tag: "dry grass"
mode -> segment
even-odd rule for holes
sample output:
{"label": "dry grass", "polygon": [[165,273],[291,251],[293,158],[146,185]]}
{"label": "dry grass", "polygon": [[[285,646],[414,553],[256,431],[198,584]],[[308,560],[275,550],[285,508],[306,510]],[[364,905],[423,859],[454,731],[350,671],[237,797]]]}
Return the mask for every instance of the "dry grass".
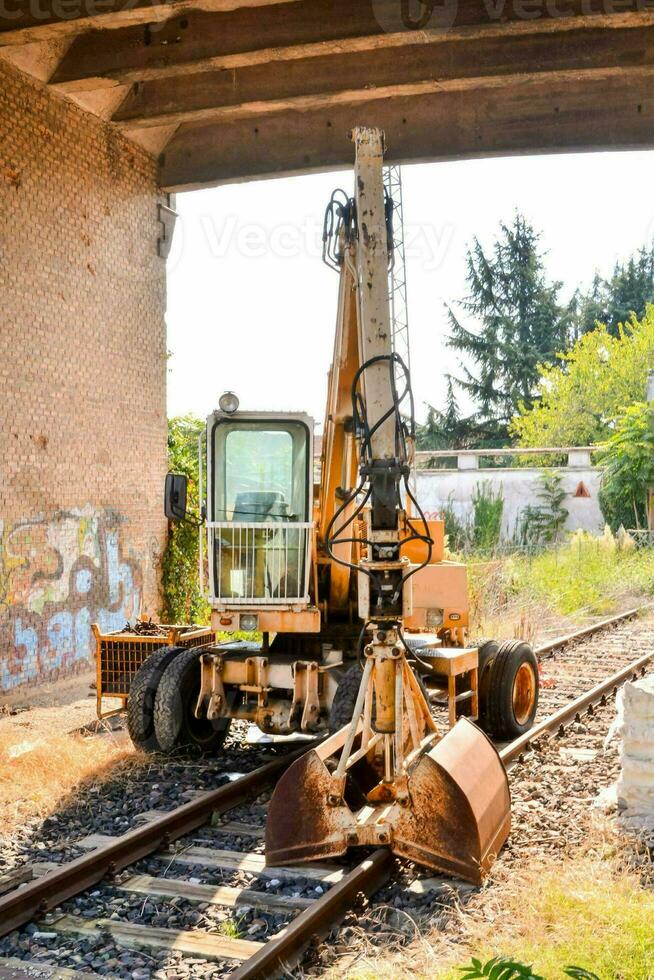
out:
{"label": "dry grass", "polygon": [[106,734],[101,736],[85,737],[79,734],[35,734],[7,730],[0,733],[0,825],[3,833],[10,833],[30,818],[46,816],[56,810],[58,804],[79,785],[90,778],[105,779],[108,771],[121,762],[137,756],[130,742],[123,737]]}
{"label": "dry grass", "polygon": [[496,956],[506,956],[532,966],[535,972],[550,980],[562,979],[564,966],[575,965],[594,971],[602,980],[652,980],[654,973],[654,891],[645,889],[637,872],[625,867],[623,860],[609,849],[608,856],[591,852],[560,862],[533,861],[475,897],[467,910],[457,906],[444,915],[440,928],[419,937],[401,948],[399,943],[376,953],[364,947],[355,965],[343,970],[341,963],[328,975],[335,980],[395,980],[407,976],[454,980],[473,955],[484,962]]}
{"label": "dry grass", "polygon": [[626,548],[606,529],[603,535],[593,536],[579,531],[557,548],[529,556],[517,554],[493,561],[469,562],[471,627],[475,635],[503,639],[519,636],[532,641],[545,639],[619,611],[648,602],[654,593],[654,552],[650,549]]}

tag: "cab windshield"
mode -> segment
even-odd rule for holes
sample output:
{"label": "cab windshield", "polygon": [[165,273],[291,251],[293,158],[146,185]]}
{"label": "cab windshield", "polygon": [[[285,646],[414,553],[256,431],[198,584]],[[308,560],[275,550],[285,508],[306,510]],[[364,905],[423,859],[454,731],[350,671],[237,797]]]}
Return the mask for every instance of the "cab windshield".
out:
{"label": "cab windshield", "polygon": [[215,425],[213,435],[214,463],[213,490],[214,520],[218,522],[228,521],[237,523],[304,522],[309,519],[308,481],[309,465],[309,430],[301,421],[272,421],[222,420]]}

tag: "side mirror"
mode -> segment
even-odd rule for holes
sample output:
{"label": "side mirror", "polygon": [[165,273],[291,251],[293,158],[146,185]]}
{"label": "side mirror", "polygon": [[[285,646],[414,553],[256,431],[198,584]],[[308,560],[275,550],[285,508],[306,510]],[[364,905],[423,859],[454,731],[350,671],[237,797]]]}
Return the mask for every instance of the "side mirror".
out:
{"label": "side mirror", "polygon": [[177,522],[184,521],[186,517],[187,497],[187,477],[184,475],[168,473],[166,477],[165,485],[164,506],[165,515],[169,521],[173,521]]}

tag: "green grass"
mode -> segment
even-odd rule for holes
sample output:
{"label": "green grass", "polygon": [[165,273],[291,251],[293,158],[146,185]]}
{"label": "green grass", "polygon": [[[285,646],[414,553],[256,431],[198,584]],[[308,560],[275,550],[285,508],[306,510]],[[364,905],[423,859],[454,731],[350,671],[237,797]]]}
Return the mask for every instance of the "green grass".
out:
{"label": "green grass", "polygon": [[219,926],[219,932],[224,936],[230,938],[237,939],[242,937],[238,922],[231,918],[229,918],[221,922]]}
{"label": "green grass", "polygon": [[654,548],[620,550],[610,532],[600,537],[581,534],[575,534],[565,546],[533,556],[521,556],[508,559],[505,568],[508,595],[516,597],[523,595],[547,604],[556,612],[567,615],[583,610],[592,614],[609,614],[616,611],[620,598],[628,594],[651,596],[654,592]]}
{"label": "green grass", "polygon": [[[654,893],[644,890],[634,876],[612,872],[610,868],[593,861],[585,861],[551,869],[537,877],[527,877],[508,904],[500,923],[473,953],[483,961],[497,955],[507,955],[526,964],[532,964],[535,972],[550,980],[560,980],[565,966],[574,965],[594,972],[603,980],[650,980],[654,975]],[[457,968],[442,974],[443,979],[451,980],[460,975]],[[463,958],[460,965],[466,965],[470,960]]]}
{"label": "green grass", "polygon": [[518,634],[533,639],[528,630],[538,632],[546,621],[549,628],[554,628],[569,617],[571,625],[588,617],[608,615],[649,600],[654,594],[654,548],[635,549],[631,539],[619,541],[607,530],[600,537],[578,531],[557,547],[530,555],[520,553],[487,561],[471,558],[468,562],[472,634],[505,637]]}
{"label": "green grass", "polygon": [[533,967],[533,972],[550,980],[563,980],[565,968],[572,965],[594,972],[602,980],[652,980],[654,974],[654,893],[643,888],[636,876],[620,870],[615,862],[586,857],[544,867],[535,865],[502,884],[490,899],[482,894],[476,903],[480,908],[489,902],[493,914],[484,920],[461,913],[462,934],[454,944],[437,931],[426,935],[403,949],[380,953],[378,958],[366,957],[349,971],[335,970],[329,973],[330,980],[397,980],[410,974],[414,979],[461,980],[462,968],[469,966],[473,956],[484,962],[500,955]]}

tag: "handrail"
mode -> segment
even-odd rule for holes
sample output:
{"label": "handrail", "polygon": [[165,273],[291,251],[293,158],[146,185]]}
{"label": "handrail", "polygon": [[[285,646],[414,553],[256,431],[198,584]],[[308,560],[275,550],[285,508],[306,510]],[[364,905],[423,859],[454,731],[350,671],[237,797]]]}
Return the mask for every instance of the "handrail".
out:
{"label": "handrail", "polygon": [[549,454],[566,455],[573,452],[582,452],[589,453],[599,450],[601,446],[590,446],[521,448],[517,447],[468,449],[426,450],[416,451],[415,455],[416,459],[442,458],[449,458],[457,456],[501,456],[542,455]]}

